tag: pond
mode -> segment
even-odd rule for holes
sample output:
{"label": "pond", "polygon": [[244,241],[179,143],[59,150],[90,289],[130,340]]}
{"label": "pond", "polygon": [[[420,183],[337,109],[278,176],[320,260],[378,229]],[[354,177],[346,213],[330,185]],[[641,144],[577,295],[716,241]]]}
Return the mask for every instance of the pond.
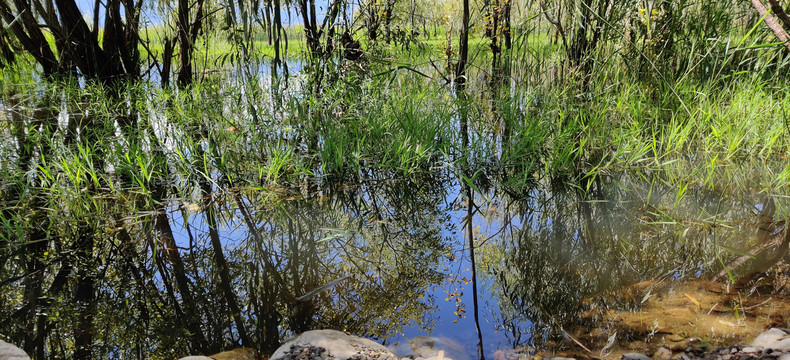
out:
{"label": "pond", "polygon": [[[512,92],[517,101],[493,112],[517,117],[518,126],[496,132],[487,123],[488,103],[457,112],[457,100],[441,87],[404,101],[395,93],[361,88],[362,99],[271,97],[259,88],[224,88],[219,80],[189,94],[150,94],[132,114],[97,103],[85,105],[59,89],[48,112],[31,106],[42,98],[5,99],[7,127],[3,128],[2,237],[0,276],[0,332],[35,354],[49,357],[172,358],[199,353],[208,354],[244,345],[271,354],[285,339],[306,330],[328,328],[368,337],[397,349],[418,336],[433,336],[457,345],[468,358],[516,358],[538,354],[557,354],[585,358],[612,356],[633,350],[680,346],[696,336],[710,346],[749,340],[765,326],[788,314],[782,258],[774,256],[786,250],[786,195],[769,193],[755,181],[732,182],[731,168],[701,174],[711,181],[676,181],[702,162],[689,153],[660,168],[583,170],[572,176],[542,173],[538,163],[549,164],[542,137],[557,130],[543,119],[535,97]],[[734,171],[738,178],[759,178],[760,169]],[[121,125],[130,116],[136,120],[131,131]],[[614,152],[613,158],[631,157],[631,151]],[[91,121],[71,128],[74,117]],[[253,94],[264,99],[252,105]],[[775,172],[783,165],[768,164]]]}

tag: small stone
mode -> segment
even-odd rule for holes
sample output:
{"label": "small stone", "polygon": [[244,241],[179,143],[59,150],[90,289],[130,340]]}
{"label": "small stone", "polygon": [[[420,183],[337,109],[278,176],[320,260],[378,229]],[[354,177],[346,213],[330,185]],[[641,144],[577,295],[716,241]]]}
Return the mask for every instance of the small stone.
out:
{"label": "small stone", "polygon": [[638,353],[627,353],[622,355],[621,360],[651,360],[650,358],[645,355]]}
{"label": "small stone", "polygon": [[563,357],[555,357],[551,358],[551,360],[576,360],[575,358]]}
{"label": "small stone", "polygon": [[732,355],[726,354],[728,355],[724,355],[719,358],[722,360],[730,360],[732,357]]}
{"label": "small stone", "polygon": [[788,333],[778,328],[772,328],[762,333],[753,341],[752,346],[759,348],[766,349],[770,348],[773,349],[787,350],[790,349],[790,338],[788,338]]}
{"label": "small stone", "polygon": [[177,360],[212,360],[212,358],[204,356],[186,356],[188,357],[183,357]]}
{"label": "small stone", "polygon": [[685,340],[685,337],[678,334],[672,334],[668,336],[668,339],[673,342],[679,342]]}
{"label": "small stone", "polygon": [[731,354],[734,354],[738,352],[739,351],[737,347],[733,347],[730,351]]}
{"label": "small stone", "polygon": [[743,352],[748,353],[754,353],[758,352],[758,349],[756,347],[752,346],[747,346],[742,349]]}
{"label": "small stone", "polygon": [[672,353],[669,349],[665,347],[660,347],[653,356],[653,360],[667,360],[671,359]]}

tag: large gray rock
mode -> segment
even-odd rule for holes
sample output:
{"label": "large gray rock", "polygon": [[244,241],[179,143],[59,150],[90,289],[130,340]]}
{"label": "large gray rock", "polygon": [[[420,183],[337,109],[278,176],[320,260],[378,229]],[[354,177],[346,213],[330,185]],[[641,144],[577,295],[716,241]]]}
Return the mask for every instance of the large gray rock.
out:
{"label": "large gray rock", "polygon": [[769,349],[786,350],[790,349],[790,334],[783,330],[778,328],[772,328],[763,332],[753,341],[752,346],[761,349]]}
{"label": "large gray rock", "polygon": [[370,360],[398,360],[395,354],[382,345],[371,340],[346,334],[342,332],[333,330],[316,330],[306,332],[280,346],[271,357],[270,360]]}
{"label": "large gray rock", "polygon": [[11,344],[4,341],[0,340],[0,360],[30,360],[30,358],[26,352],[19,348]]}

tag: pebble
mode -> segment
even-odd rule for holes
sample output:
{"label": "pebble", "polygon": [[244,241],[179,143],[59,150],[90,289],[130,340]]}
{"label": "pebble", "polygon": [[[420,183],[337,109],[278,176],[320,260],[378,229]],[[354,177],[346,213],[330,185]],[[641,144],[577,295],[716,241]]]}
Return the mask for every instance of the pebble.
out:
{"label": "pebble", "polygon": [[752,346],[765,349],[772,348],[770,349],[790,350],[790,338],[788,338],[788,332],[778,328],[772,328],[763,332],[753,341]]}
{"label": "pebble", "polygon": [[621,360],[651,360],[650,358],[645,355],[638,353],[625,353],[627,354],[623,354]]}
{"label": "pebble", "polygon": [[656,352],[653,357],[654,360],[667,360],[671,359],[672,353],[673,352],[665,347],[660,347]]}

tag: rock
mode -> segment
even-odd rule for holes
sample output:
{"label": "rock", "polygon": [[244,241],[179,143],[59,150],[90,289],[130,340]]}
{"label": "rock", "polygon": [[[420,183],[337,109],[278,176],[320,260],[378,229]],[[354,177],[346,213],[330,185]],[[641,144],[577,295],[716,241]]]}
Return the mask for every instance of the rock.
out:
{"label": "rock", "polygon": [[420,336],[409,339],[409,345],[411,349],[416,356],[428,359],[440,356],[445,359],[458,360],[469,360],[469,359],[462,345],[451,339],[443,337]]}
{"label": "rock", "polygon": [[322,360],[330,358],[334,360],[398,360],[395,354],[382,345],[365,338],[349,335],[339,331],[331,330],[315,330],[305,332],[284,344],[274,352],[269,360]]}
{"label": "rock", "polygon": [[668,336],[668,339],[673,342],[679,342],[685,340],[685,337],[678,334],[672,334]]}
{"label": "rock", "polygon": [[246,348],[242,347],[209,356],[189,356],[178,359],[179,360],[259,360],[263,359],[258,352],[258,351],[252,348]]}
{"label": "rock", "polygon": [[218,360],[259,360],[263,359],[258,352],[258,351],[252,348],[246,348],[242,347],[212,355],[210,357],[211,359]]}
{"label": "rock", "polygon": [[621,360],[651,360],[650,358],[645,355],[638,353],[627,353],[622,355]]}
{"label": "rock", "polygon": [[550,358],[550,360],[576,360],[575,358],[561,357],[552,357],[554,358]]}
{"label": "rock", "polygon": [[756,347],[752,346],[747,346],[742,349],[742,352],[747,353],[754,353],[758,352],[758,349]]}
{"label": "rock", "polygon": [[30,358],[25,351],[11,344],[4,341],[0,340],[0,360],[30,360]]}
{"label": "rock", "polygon": [[671,359],[672,355],[672,351],[665,347],[660,347],[653,356],[653,360],[667,360]]}
{"label": "rock", "polygon": [[781,355],[778,359],[779,360],[790,360],[790,354],[785,354]]}
{"label": "rock", "polygon": [[790,350],[790,334],[778,328],[772,328],[761,333],[753,342],[751,346],[761,349],[769,349]]}

